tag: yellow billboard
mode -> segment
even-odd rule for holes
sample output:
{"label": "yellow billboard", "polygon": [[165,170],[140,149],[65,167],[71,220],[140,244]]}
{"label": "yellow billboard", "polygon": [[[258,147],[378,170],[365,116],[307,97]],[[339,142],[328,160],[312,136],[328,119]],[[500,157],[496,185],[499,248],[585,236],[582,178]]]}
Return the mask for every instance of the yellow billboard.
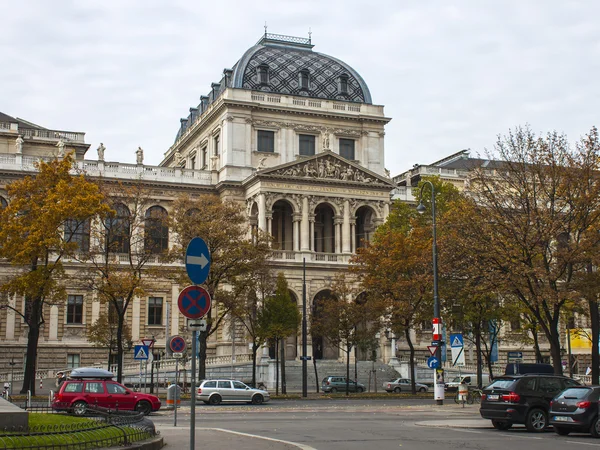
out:
{"label": "yellow billboard", "polygon": [[[575,328],[568,330],[568,339],[570,339],[570,347],[573,353],[584,353],[584,351],[591,351],[592,347],[592,340],[591,338],[592,334],[590,328]],[[569,343],[568,340],[565,344],[565,349],[569,349]]]}

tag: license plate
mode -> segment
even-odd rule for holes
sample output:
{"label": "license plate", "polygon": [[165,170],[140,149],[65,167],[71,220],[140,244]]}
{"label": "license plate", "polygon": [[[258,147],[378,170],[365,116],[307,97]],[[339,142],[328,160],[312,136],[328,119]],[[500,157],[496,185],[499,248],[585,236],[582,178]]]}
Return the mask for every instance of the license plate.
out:
{"label": "license plate", "polygon": [[567,422],[569,421],[569,417],[563,416],[554,416],[554,421],[561,422]]}
{"label": "license plate", "polygon": [[486,396],[487,400],[492,401],[498,401],[499,399],[499,395],[495,394],[491,394]]}

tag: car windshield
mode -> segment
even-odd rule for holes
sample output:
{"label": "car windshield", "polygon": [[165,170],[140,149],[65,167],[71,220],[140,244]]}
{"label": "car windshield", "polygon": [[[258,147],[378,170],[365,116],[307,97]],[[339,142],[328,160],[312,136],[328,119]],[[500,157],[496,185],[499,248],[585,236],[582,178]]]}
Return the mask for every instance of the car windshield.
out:
{"label": "car windshield", "polygon": [[497,379],[488,386],[487,389],[510,389],[516,381],[512,379]]}
{"label": "car windshield", "polygon": [[451,380],[451,382],[460,383],[462,378],[463,377],[458,376],[460,377],[456,377]]}
{"label": "car windshield", "polygon": [[588,393],[590,393],[591,389],[583,387],[581,388],[569,388],[562,393],[560,397],[564,397],[566,399],[582,399],[586,397]]}

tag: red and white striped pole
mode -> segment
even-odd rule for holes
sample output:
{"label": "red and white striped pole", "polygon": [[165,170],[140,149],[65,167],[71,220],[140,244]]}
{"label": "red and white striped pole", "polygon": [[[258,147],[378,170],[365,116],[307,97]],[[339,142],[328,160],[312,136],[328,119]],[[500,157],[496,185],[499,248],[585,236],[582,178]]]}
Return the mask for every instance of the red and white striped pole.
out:
{"label": "red and white striped pole", "polygon": [[43,389],[43,379],[40,378],[40,384],[39,388],[42,389]]}

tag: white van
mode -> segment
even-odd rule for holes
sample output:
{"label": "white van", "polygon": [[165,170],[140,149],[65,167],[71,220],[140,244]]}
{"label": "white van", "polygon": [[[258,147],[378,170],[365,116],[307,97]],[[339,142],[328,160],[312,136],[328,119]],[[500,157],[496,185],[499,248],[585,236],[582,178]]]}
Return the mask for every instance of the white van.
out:
{"label": "white van", "polygon": [[[454,377],[450,382],[446,383],[445,388],[447,390],[453,391],[458,389],[459,384],[465,384],[471,388],[477,388],[477,374],[464,374],[459,376]],[[482,388],[484,388],[490,384],[489,374],[482,374]]]}

